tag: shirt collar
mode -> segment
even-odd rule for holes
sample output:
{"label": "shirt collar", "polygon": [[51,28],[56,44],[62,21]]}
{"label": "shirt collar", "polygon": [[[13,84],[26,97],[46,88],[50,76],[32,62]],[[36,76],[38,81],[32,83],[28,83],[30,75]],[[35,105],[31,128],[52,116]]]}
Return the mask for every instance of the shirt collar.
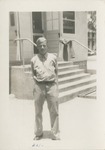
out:
{"label": "shirt collar", "polygon": [[48,55],[48,53],[47,53],[44,55],[38,54],[41,59],[44,59],[42,58],[47,59]]}

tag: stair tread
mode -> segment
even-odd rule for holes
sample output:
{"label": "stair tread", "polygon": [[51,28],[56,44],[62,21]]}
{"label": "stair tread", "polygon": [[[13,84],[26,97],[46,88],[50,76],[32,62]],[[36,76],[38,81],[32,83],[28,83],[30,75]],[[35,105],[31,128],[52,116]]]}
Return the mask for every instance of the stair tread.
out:
{"label": "stair tread", "polygon": [[32,72],[30,71],[25,71],[25,73],[32,74]]}
{"label": "stair tread", "polygon": [[62,69],[75,67],[79,67],[79,65],[68,65],[66,66],[59,66],[58,69]]}
{"label": "stair tread", "polygon": [[[74,64],[70,65],[69,64],[65,66],[59,66],[58,69],[63,69],[75,67],[79,67],[79,65],[72,65]],[[25,65],[25,69],[31,69],[31,66],[29,65]],[[22,66],[21,65],[21,67],[22,67]]]}
{"label": "stair tread", "polygon": [[74,63],[72,61],[58,61],[58,64],[63,64]]}
{"label": "stair tread", "polygon": [[86,95],[92,96],[90,95],[96,96],[96,90],[88,90],[90,91],[86,91],[78,95],[79,97],[88,96]]}
{"label": "stair tread", "polygon": [[72,70],[66,71],[58,72],[58,75],[63,75],[64,74],[76,72],[80,71],[84,71],[84,69],[74,69],[76,70]]}
{"label": "stair tread", "polygon": [[65,88],[71,86],[81,83],[86,82],[93,80],[97,79],[96,78],[96,76],[94,75],[91,76],[85,79],[81,79],[77,81],[66,83],[65,83],[61,85],[59,85],[59,89]]}
{"label": "stair tread", "polygon": [[88,88],[96,87],[96,83],[90,83],[92,84],[81,86],[83,87],[78,87],[74,89],[62,92],[59,93],[59,98],[64,96],[72,94],[76,92],[78,92],[82,90],[84,90]]}
{"label": "stair tread", "polygon": [[59,77],[58,82],[63,81],[64,81],[77,78],[80,77],[89,76],[91,74],[87,73],[80,73],[82,74],[78,74],[71,76],[60,78]]}
{"label": "stair tread", "polygon": [[[74,62],[71,61],[66,61],[68,62],[62,61],[58,61],[58,65],[61,64],[69,64]],[[31,64],[25,64],[25,68],[30,67],[31,67]],[[24,66],[22,65],[21,65],[22,68]],[[73,64],[72,63],[72,65],[73,65]],[[70,66],[71,66],[71,65],[70,64]],[[20,67],[20,66],[19,66],[19,67]]]}
{"label": "stair tread", "polygon": [[[61,64],[68,64],[66,65],[70,67],[73,66],[77,66],[79,65],[75,65],[71,64],[71,65],[69,64],[73,62],[71,61],[65,62],[63,61],[59,62],[58,60],[58,65]],[[30,64],[26,64],[25,67],[26,68],[31,68],[31,65]],[[65,66],[58,66],[61,67],[67,67]],[[20,66],[23,67],[23,65]]]}
{"label": "stair tread", "polygon": [[[80,71],[84,71],[84,69],[74,69],[76,70],[72,70],[66,71],[58,72],[58,75],[63,75],[64,74],[76,72]],[[29,71],[25,71],[25,73],[32,73]]]}

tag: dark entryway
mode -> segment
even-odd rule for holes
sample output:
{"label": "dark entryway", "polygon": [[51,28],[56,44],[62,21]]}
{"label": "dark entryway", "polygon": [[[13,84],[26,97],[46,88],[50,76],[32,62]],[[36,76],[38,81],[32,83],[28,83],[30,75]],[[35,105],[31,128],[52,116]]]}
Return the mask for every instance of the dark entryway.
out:
{"label": "dark entryway", "polygon": [[[42,12],[32,12],[32,18],[33,32],[33,40],[35,44],[36,42],[36,41],[38,38],[43,36],[43,32],[42,19]],[[37,54],[38,53],[38,49],[34,46],[34,54]]]}

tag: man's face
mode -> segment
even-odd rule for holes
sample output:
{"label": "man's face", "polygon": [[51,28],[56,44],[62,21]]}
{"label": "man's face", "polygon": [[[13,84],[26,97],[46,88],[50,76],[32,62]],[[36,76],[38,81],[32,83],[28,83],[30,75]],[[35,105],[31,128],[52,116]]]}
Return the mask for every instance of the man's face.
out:
{"label": "man's face", "polygon": [[47,44],[45,40],[44,42],[40,43],[37,47],[39,51],[39,52],[41,55],[45,55],[47,52]]}

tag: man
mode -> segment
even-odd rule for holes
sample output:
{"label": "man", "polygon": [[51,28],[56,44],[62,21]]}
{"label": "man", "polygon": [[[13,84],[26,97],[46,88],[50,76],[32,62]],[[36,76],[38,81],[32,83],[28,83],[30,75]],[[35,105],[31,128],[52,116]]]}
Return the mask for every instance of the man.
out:
{"label": "man", "polygon": [[48,108],[49,110],[51,123],[52,139],[55,140],[59,140],[59,123],[58,116],[59,118],[58,109],[58,92],[57,73],[57,57],[53,54],[47,52],[48,48],[47,47],[47,42],[45,38],[44,37],[40,37],[36,42],[38,50],[39,53],[34,56],[31,61],[31,65],[33,77],[35,83],[34,90],[35,108],[35,140],[38,140],[42,138],[43,134],[42,115],[43,106],[45,99],[47,102]]}

